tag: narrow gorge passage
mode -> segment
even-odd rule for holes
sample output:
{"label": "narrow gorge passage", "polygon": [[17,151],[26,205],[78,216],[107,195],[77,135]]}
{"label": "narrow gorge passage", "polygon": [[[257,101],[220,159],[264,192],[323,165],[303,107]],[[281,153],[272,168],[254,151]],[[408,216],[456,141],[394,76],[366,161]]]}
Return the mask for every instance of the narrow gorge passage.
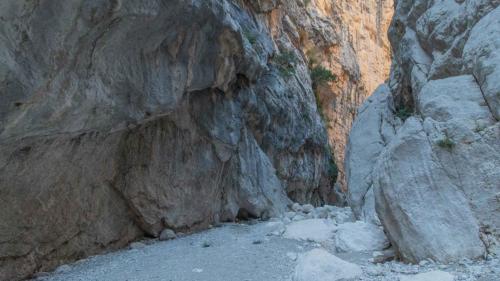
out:
{"label": "narrow gorge passage", "polygon": [[330,206],[314,208],[310,205],[301,206],[296,204],[284,217],[272,219],[266,222],[252,221],[219,225],[209,230],[186,236],[177,237],[170,241],[145,240],[133,243],[126,249],[106,255],[99,255],[57,268],[55,272],[38,274],[37,281],[169,281],[216,281],[227,280],[260,281],[264,280],[281,281],[334,281],[353,280],[376,281],[452,281],[456,280],[479,281],[496,281],[499,275],[500,259],[495,258],[485,261],[476,261],[464,260],[459,263],[443,264],[425,261],[415,265],[392,261],[394,253],[386,249],[389,243],[381,228],[360,221],[356,222],[350,209]]}
{"label": "narrow gorge passage", "polygon": [[499,281],[500,273],[500,0],[189,0],[1,0],[0,5],[0,281],[43,280],[147,281],[151,280],[194,281],[198,280],[237,281]]}

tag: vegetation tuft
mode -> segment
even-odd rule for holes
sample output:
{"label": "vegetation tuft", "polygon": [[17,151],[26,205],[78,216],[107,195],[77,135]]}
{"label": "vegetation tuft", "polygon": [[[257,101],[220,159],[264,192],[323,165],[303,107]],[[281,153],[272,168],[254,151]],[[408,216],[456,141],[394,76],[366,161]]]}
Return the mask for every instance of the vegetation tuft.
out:
{"label": "vegetation tuft", "polygon": [[273,58],[273,62],[277,67],[282,75],[286,77],[289,77],[295,74],[295,65],[297,62],[297,58],[293,52],[289,51],[285,51],[280,54],[276,56]]}
{"label": "vegetation tuft", "polygon": [[312,68],[310,68],[310,75],[312,82],[312,86],[315,91],[316,91],[319,86],[323,86],[331,82],[336,82],[337,80],[337,76],[331,72],[331,71],[320,65],[315,65],[317,66],[312,66]]}
{"label": "vegetation tuft", "polygon": [[444,136],[446,137],[442,139],[437,142],[437,145],[442,148],[446,149],[450,151],[456,146],[456,144],[452,139],[447,136]]}
{"label": "vegetation tuft", "polygon": [[412,110],[407,107],[402,107],[396,110],[396,116],[399,118],[404,121],[413,115]]}
{"label": "vegetation tuft", "polygon": [[326,147],[327,152],[330,157],[328,165],[328,173],[331,179],[335,182],[337,181],[338,173],[338,168],[334,160],[334,154],[331,148],[330,144],[329,143]]}
{"label": "vegetation tuft", "polygon": [[247,40],[251,45],[255,45],[256,41],[257,43],[257,38],[256,34],[253,34],[255,33],[249,31],[245,31],[243,34]]}

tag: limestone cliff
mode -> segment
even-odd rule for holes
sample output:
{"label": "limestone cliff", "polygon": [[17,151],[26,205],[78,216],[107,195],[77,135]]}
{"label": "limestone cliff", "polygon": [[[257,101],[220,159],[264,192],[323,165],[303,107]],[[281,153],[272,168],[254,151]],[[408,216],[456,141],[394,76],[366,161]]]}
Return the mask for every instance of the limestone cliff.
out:
{"label": "limestone cliff", "polygon": [[[389,48],[385,34],[392,11],[392,2],[388,0],[353,1],[299,0],[288,1],[270,0],[147,0],[49,0],[31,1],[5,0],[0,3],[0,199],[0,280],[15,280],[78,258],[123,246],[144,235],[156,237],[165,227],[186,232],[205,228],[214,223],[249,217],[266,217],[281,214],[291,200],[318,205],[339,200],[333,186],[337,176],[337,168],[332,158],[332,146],[343,184],[343,150],[356,108],[376,85],[386,79],[389,63]],[[320,66],[338,77],[334,82],[314,86],[310,73],[313,66]]]}
{"label": "limestone cliff", "polygon": [[309,64],[318,64],[333,72],[337,78],[335,82],[319,86],[315,91],[319,106],[322,110],[323,118],[327,126],[330,144],[339,170],[339,183],[345,192],[346,188],[344,170],[344,153],[347,140],[357,108],[389,75],[391,53],[387,33],[393,12],[393,0],[348,1],[344,0],[337,1],[313,0],[311,1],[283,1],[283,6],[276,13],[284,13],[285,19],[283,25],[291,38],[294,45],[303,51]]}
{"label": "limestone cliff", "polygon": [[267,217],[282,213],[290,200],[319,204],[336,201],[332,189],[336,175],[331,164],[326,131],[317,110],[305,58],[281,29],[282,16],[274,26],[265,20],[276,5],[275,1],[222,1],[218,0],[170,1],[61,0],[31,1],[5,0],[0,5],[0,280],[15,280],[78,258],[123,246],[142,235],[157,236],[165,227],[181,231],[193,231],[221,221],[233,220],[237,217]]}
{"label": "limestone cliff", "polygon": [[403,260],[414,262],[429,259],[441,262],[455,261],[464,258],[479,258],[489,253],[499,252],[498,239],[500,235],[500,83],[500,0],[462,0],[420,1],[398,0],[389,35],[394,51],[394,56],[390,79],[387,85],[382,85],[359,110],[359,115],[353,126],[346,154],[346,167],[349,189],[349,201],[356,215],[367,220],[381,223]]}

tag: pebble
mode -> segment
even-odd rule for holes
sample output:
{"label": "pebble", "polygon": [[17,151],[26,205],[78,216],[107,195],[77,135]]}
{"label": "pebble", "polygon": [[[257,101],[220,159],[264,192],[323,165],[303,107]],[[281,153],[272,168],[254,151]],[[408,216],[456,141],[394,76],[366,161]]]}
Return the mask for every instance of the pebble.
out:
{"label": "pebble", "polygon": [[174,239],[177,237],[176,233],[172,230],[170,229],[166,229],[162,231],[159,237],[160,242],[161,241],[164,241]]}
{"label": "pebble", "polygon": [[135,242],[131,243],[129,247],[131,248],[129,249],[141,249],[145,247],[146,245],[144,243],[140,242]]}

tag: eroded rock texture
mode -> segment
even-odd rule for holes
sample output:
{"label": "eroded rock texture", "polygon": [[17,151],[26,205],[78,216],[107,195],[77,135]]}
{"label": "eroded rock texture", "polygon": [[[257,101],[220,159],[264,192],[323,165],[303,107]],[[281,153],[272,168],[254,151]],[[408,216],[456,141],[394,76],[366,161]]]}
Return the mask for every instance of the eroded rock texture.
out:
{"label": "eroded rock texture", "polygon": [[394,51],[394,59],[389,83],[380,87],[361,108],[351,134],[347,150],[346,165],[349,187],[349,200],[357,217],[383,224],[392,243],[405,261],[416,262],[429,258],[437,261],[448,262],[466,258],[479,258],[489,252],[497,252],[500,235],[500,130],[498,106],[500,99],[500,0],[469,0],[413,1],[399,0],[389,34]]}
{"label": "eroded rock texture", "polygon": [[[290,200],[317,204],[336,201],[332,189],[335,178],[325,129],[317,109],[305,56],[286,28],[294,22],[278,9],[278,1],[231,1],[209,0],[177,1],[143,0],[52,0],[31,1],[3,0],[0,6],[0,280],[16,280],[69,261],[105,250],[121,247],[142,235],[157,236],[165,228],[183,231],[200,229],[219,221],[233,220],[237,217],[276,215],[283,211]],[[293,59],[283,63],[282,54],[292,55]],[[293,68],[291,76],[282,69]]]}
{"label": "eroded rock texture", "polygon": [[276,10],[276,14],[285,14],[284,29],[288,31],[294,45],[303,50],[309,64],[319,65],[333,72],[337,78],[335,82],[319,86],[315,91],[327,128],[330,142],[339,172],[339,184],[345,192],[344,153],[348,135],[358,107],[389,75],[390,61],[390,49],[387,33],[393,12],[393,0],[344,0],[336,1],[314,0],[309,1],[299,0],[297,1],[284,1],[280,9]]}

